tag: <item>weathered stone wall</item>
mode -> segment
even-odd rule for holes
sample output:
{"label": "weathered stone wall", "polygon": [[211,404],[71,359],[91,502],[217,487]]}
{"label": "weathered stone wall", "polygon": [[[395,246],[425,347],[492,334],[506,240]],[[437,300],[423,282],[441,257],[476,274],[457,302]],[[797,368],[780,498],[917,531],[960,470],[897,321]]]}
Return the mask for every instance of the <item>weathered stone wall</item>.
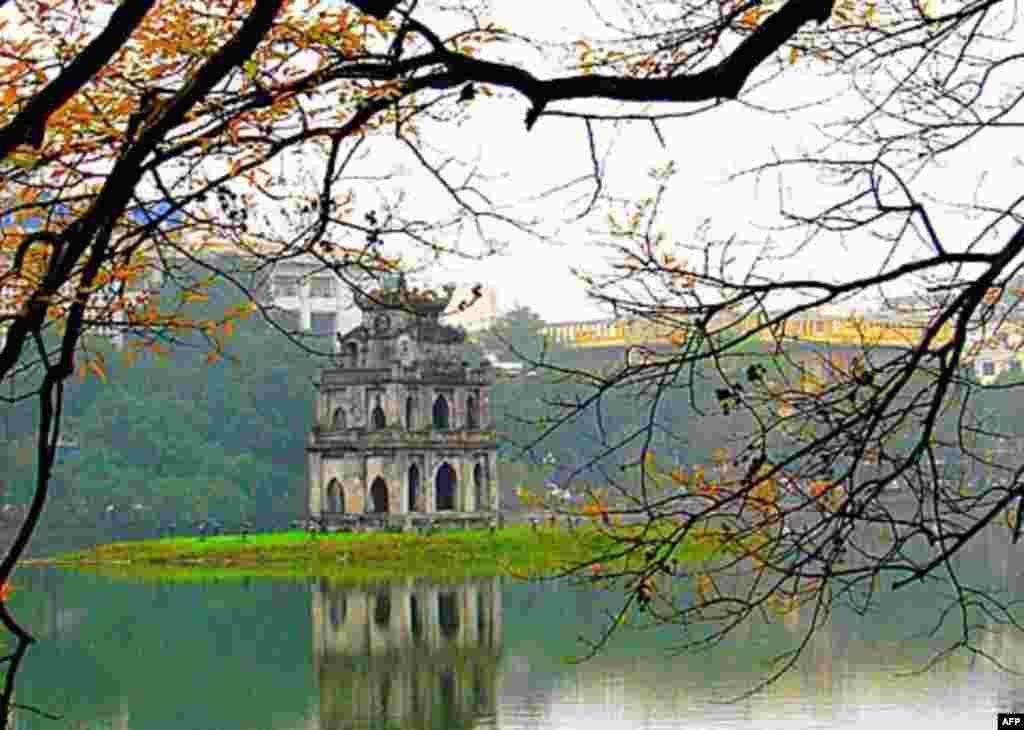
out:
{"label": "weathered stone wall", "polygon": [[400,403],[402,402],[401,396],[402,386],[395,384],[391,384],[386,387],[383,405],[388,426],[394,428],[403,426]]}
{"label": "weathered stone wall", "polygon": [[322,492],[321,456],[318,452],[307,451],[307,467],[308,489],[309,498],[308,505],[309,514],[317,518],[322,512],[323,497]]}
{"label": "weathered stone wall", "polygon": [[351,389],[334,387],[322,387],[317,399],[316,420],[321,429],[330,430],[333,426],[335,412],[340,408],[345,412],[345,422],[348,427],[353,427],[352,416],[353,410],[351,400],[353,393]]}
{"label": "weathered stone wall", "polygon": [[[335,478],[343,487],[346,513],[372,512],[371,487],[377,477],[385,480],[389,513],[402,514],[409,512],[409,466],[415,462],[420,470],[419,492],[413,509],[432,512],[437,508],[436,480],[439,467],[447,461],[455,473],[454,511],[463,512],[497,509],[496,456],[487,397],[494,373],[486,369],[471,370],[461,367],[460,346],[441,342],[452,334],[434,322],[419,323],[419,327],[403,332],[403,327],[414,323],[412,315],[366,310],[363,325],[342,337],[340,367],[324,369],[314,409],[315,430],[308,447],[309,492],[308,499],[310,514],[336,510],[336,505],[327,506],[326,486]],[[433,429],[433,405],[440,394],[448,403],[448,428],[441,430]],[[406,340],[416,360],[396,361],[398,336]],[[373,427],[373,413],[378,404],[383,412],[385,428]],[[485,473],[478,495],[473,471],[479,464]],[[349,342],[357,346],[358,356],[354,360],[345,356]],[[470,406],[475,414],[474,429],[468,431]],[[378,316],[389,316],[390,326],[378,325]],[[406,402],[412,397],[412,420],[407,417]],[[344,417],[335,428],[335,413],[343,410]]]}
{"label": "weathered stone wall", "polygon": [[366,473],[365,459],[359,455],[352,455],[343,457],[330,459],[328,463],[332,466],[333,470],[329,472],[325,469],[325,483],[329,483],[331,478],[337,478],[343,487],[345,496],[345,511],[349,513],[360,513],[365,511]]}
{"label": "weathered stone wall", "polygon": [[[374,508],[370,492],[373,483],[380,476],[387,486],[388,509],[391,514],[403,514],[409,512],[409,468],[414,462],[419,470],[419,489],[417,511],[436,512],[436,480],[442,464],[447,463],[452,467],[455,477],[455,511],[497,511],[496,454],[486,450],[458,450],[392,451],[388,449],[374,452],[333,455],[312,451],[308,453],[310,514],[318,515],[323,511],[334,511],[327,501],[326,487],[336,479],[344,490],[346,513],[372,512]],[[480,501],[477,497],[475,469],[479,464],[481,471]]]}

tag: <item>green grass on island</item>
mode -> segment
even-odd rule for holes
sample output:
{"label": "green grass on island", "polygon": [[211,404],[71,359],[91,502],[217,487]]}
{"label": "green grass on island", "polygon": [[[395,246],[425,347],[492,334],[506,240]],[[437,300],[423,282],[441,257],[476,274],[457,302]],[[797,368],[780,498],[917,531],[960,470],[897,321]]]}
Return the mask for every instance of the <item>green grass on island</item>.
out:
{"label": "green grass on island", "polygon": [[[403,533],[335,533],[313,537],[301,531],[208,537],[174,537],[152,540],[114,543],[35,562],[87,570],[108,575],[178,579],[238,576],[324,576],[352,582],[375,581],[411,577],[446,579],[503,575],[530,576],[552,575],[606,556],[610,550],[621,549],[608,534],[591,525],[572,529],[518,525],[500,529],[456,530],[425,534]],[[702,557],[704,551],[691,545],[678,548],[674,557],[679,561]]]}

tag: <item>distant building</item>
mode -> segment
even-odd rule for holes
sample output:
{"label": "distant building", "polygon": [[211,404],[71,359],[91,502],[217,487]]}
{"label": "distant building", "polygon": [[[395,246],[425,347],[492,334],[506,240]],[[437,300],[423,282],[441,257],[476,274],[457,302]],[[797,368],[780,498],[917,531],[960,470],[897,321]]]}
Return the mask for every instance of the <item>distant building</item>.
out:
{"label": "distant building", "polygon": [[1022,341],[1020,335],[1011,335],[1006,337],[990,338],[984,341],[976,341],[968,345],[968,353],[964,358],[963,363],[972,369],[977,380],[983,384],[988,384],[993,382],[1001,375],[1006,372],[1019,373],[1024,369],[1024,354],[1021,350]]}
{"label": "distant building", "polygon": [[341,317],[343,312],[352,306],[339,277],[333,272],[325,269],[322,263],[310,257],[306,258],[300,257],[277,262],[270,280],[269,299],[284,315],[286,323],[301,331],[334,339],[342,324]]}

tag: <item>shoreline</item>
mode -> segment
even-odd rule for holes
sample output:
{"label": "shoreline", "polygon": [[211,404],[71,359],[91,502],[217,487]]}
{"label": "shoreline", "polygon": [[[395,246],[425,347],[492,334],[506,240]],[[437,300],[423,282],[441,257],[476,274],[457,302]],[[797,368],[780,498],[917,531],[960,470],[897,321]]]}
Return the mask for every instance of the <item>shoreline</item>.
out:
{"label": "shoreline", "polygon": [[186,574],[210,572],[236,575],[321,576],[366,580],[400,577],[428,577],[451,578],[506,575],[528,577],[556,574],[573,565],[584,564],[612,544],[610,537],[593,527],[583,526],[573,529],[511,525],[492,532],[486,529],[449,531],[423,535],[408,533],[335,533],[313,536],[301,531],[201,537],[178,537],[111,543],[48,558],[22,560],[25,567],[53,567],[127,576],[175,578]]}
{"label": "shoreline", "polygon": [[[217,577],[328,577],[346,581],[365,582],[410,578],[460,579],[473,577],[502,576],[526,578],[559,576],[573,569],[589,567],[623,544],[597,524],[589,523],[574,528],[512,524],[496,530],[482,529],[453,530],[428,534],[402,533],[335,533],[313,536],[301,531],[206,537],[178,537],[111,543],[52,557],[21,561],[24,567],[54,567],[128,578],[202,580]],[[704,552],[696,548],[679,547],[679,560],[701,558]],[[628,567],[633,561],[621,558],[614,567]]]}

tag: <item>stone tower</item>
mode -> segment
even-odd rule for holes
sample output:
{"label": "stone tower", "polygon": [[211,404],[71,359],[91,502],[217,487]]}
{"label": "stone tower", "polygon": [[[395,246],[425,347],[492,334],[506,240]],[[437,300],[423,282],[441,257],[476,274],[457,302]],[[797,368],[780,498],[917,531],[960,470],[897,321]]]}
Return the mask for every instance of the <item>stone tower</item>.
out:
{"label": "stone tower", "polygon": [[496,440],[488,407],[488,394],[495,377],[489,362],[473,369],[463,360],[465,333],[438,320],[450,301],[455,287],[446,286],[443,293],[407,289],[402,278],[396,286],[357,296],[356,303],[362,313],[361,323],[339,337],[338,366],[323,370],[317,388],[313,428],[307,446],[310,516],[330,529],[371,526],[415,526],[422,523],[492,523],[498,516]]}

